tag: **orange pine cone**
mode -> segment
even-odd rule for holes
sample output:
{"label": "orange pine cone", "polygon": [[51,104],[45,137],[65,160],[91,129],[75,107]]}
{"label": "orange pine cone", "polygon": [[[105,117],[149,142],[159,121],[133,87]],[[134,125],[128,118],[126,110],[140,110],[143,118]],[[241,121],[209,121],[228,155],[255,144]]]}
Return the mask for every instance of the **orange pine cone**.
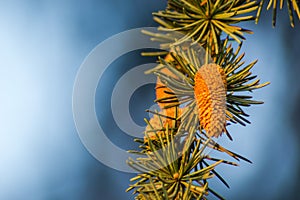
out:
{"label": "orange pine cone", "polygon": [[[163,116],[168,116],[174,118],[177,116],[180,116],[183,111],[183,109],[179,107],[176,114],[176,110],[175,106],[174,109],[167,109],[160,111],[159,114],[162,115],[160,118],[160,116],[155,114],[150,120],[149,122],[151,125],[153,127],[150,127],[150,125],[147,125],[146,129],[146,133],[150,139],[151,140],[155,140],[156,138],[156,134],[159,135],[163,134],[162,135],[164,138],[164,131],[162,131],[162,129],[167,127],[172,128],[174,127],[174,124],[175,120],[173,119],[168,118],[164,117]],[[144,139],[146,141],[149,139],[145,136]],[[166,112],[167,110],[169,111],[168,114],[170,115],[165,115],[167,114]],[[152,131],[153,129],[158,131],[155,131],[157,132]]]}
{"label": "orange pine cone", "polygon": [[[157,99],[164,98],[172,96],[172,94],[165,93],[168,92],[173,93],[173,91],[164,84],[163,84],[159,78],[160,77],[157,77],[156,90],[156,97]],[[164,115],[173,117],[175,112],[176,107],[170,107],[172,108],[164,109],[166,114]],[[163,73],[174,78],[176,78],[176,77],[171,71],[166,68],[164,68],[160,71]],[[167,62],[171,62],[173,59],[171,55],[169,53],[165,58],[165,59]],[[159,107],[162,109],[169,104],[167,103],[162,103],[158,102]]]}
{"label": "orange pine cone", "polygon": [[195,75],[194,81],[195,79],[194,93],[196,101],[198,108],[199,118],[201,127],[204,129],[209,136],[217,137],[221,135],[225,131],[226,119],[226,88],[227,84],[224,70],[218,65],[211,63],[202,66]]}
{"label": "orange pine cone", "polygon": [[[149,125],[146,128],[146,133],[148,137],[152,140],[156,139],[156,134],[161,135],[159,134],[164,134],[164,131],[149,132],[153,129],[158,130],[160,130],[164,128],[168,125],[168,127],[173,127],[173,122],[174,120],[169,118],[163,117],[159,117],[158,115],[154,115],[150,120],[149,123],[151,124],[152,128]],[[163,83],[161,81],[159,77],[157,77],[156,88],[155,87],[156,93],[156,99],[166,98],[171,96],[173,95],[168,93],[173,93],[174,92]],[[158,102],[158,104],[162,111],[159,112],[159,114],[165,116],[173,118],[176,116],[176,107],[173,107],[165,109],[163,108],[169,104],[170,103],[166,103]],[[176,78],[176,77],[169,69],[165,68],[164,68],[160,70],[163,73],[174,78]],[[168,53],[164,59],[168,62],[172,62],[173,60],[172,56]],[[180,116],[181,110],[179,110],[181,109],[177,110],[177,115]],[[146,141],[149,139],[145,136],[144,139]],[[161,125],[161,121],[162,119],[162,123]]]}

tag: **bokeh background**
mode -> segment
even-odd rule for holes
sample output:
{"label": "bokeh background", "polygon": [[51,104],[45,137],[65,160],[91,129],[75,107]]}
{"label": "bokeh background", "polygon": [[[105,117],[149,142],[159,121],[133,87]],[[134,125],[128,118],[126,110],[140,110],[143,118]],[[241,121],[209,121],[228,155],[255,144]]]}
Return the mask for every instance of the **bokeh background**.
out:
{"label": "bokeh background", "polygon": [[[113,0],[109,1],[97,0],[43,0],[39,1],[27,0],[2,0],[0,4],[0,154],[0,199],[7,200],[71,200],[134,199],[130,193],[125,193],[130,178],[135,175],[116,171],[105,166],[92,157],[81,143],[72,118],[72,90],[77,71],[84,59],[95,46],[110,36],[132,28],[154,26],[151,13],[165,7],[165,0]],[[234,142],[228,142],[225,137],[221,142],[226,146],[250,159],[254,164],[241,162],[239,167],[223,166],[217,168],[232,187],[228,190],[218,181],[212,181],[213,187],[228,199],[299,199],[300,179],[300,131],[299,115],[300,109],[300,65],[300,24],[298,20],[294,29],[290,28],[286,12],[280,12],[276,28],[271,27],[271,12],[264,13],[258,26],[251,23],[244,24],[254,31],[254,35],[247,35],[242,50],[246,52],[245,61],[260,60],[253,71],[260,76],[262,81],[271,81],[271,85],[254,93],[256,99],[265,100],[265,105],[248,108],[252,124],[245,127],[231,127],[230,130],[234,138]],[[96,108],[99,121],[113,142],[124,149],[135,148],[132,138],[121,131],[112,118],[109,99],[114,85],[121,75],[136,65],[154,61],[149,58],[141,58],[138,52],[132,52],[115,61],[100,82],[96,94]],[[154,94],[154,85],[146,85],[136,91],[129,107],[133,119],[139,124],[143,124],[143,118],[149,116],[143,111],[153,104]]]}

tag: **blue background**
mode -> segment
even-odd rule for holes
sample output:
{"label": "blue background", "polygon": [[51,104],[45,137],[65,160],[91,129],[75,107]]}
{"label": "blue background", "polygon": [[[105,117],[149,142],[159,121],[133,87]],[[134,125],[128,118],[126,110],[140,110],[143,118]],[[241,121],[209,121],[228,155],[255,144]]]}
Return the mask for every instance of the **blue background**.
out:
{"label": "blue background", "polygon": [[[110,36],[132,28],[156,25],[152,20],[151,13],[165,7],[165,1],[157,0],[114,0],[108,1],[84,0],[44,0],[40,1],[26,0],[20,1],[0,1],[0,154],[0,199],[9,200],[27,199],[31,200],[98,199],[133,199],[130,193],[124,193],[133,175],[116,171],[103,165],[91,156],[82,144],[77,134],[72,116],[72,90],[77,71],[84,59],[95,46]],[[253,71],[264,81],[271,81],[271,85],[254,93],[255,98],[265,101],[265,105],[253,107],[247,110],[251,115],[250,119],[252,124],[246,127],[230,127],[235,142],[228,142],[226,138],[221,141],[224,145],[249,158],[254,164],[240,162],[240,167],[222,166],[218,168],[232,188],[227,190],[219,181],[213,181],[214,188],[229,199],[295,199],[300,198],[298,190],[300,183],[299,150],[300,138],[299,107],[300,94],[299,67],[300,23],[296,20],[296,29],[289,28],[287,12],[280,12],[276,29],[271,27],[271,12],[264,12],[259,25],[248,23],[243,25],[254,31],[254,35],[247,35],[242,50],[246,52],[246,64],[258,58],[260,60]],[[112,140],[123,148],[128,149],[135,146],[131,138],[120,131],[113,121],[109,108],[111,102],[102,96],[111,95],[112,86],[123,73],[138,64],[150,61],[137,58],[138,54],[133,53],[113,64],[98,87],[96,98],[97,102],[96,108],[99,119],[109,133]],[[154,87],[146,86],[139,89],[133,97],[131,109],[133,117],[140,125],[147,115],[144,111],[154,98]]]}

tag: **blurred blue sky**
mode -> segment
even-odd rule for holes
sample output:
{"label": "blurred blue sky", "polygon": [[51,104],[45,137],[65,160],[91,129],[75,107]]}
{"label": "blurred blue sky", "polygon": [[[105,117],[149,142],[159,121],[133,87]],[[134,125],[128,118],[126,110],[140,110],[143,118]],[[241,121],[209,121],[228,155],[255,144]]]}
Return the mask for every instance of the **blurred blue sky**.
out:
{"label": "blurred blue sky", "polygon": [[[20,1],[12,0],[0,2],[0,162],[0,199],[11,200],[27,199],[31,200],[40,199],[133,199],[130,194],[124,193],[133,175],[115,171],[101,164],[91,156],[81,143],[76,131],[72,116],[72,91],[76,73],[84,59],[95,46],[110,36],[132,28],[155,25],[152,21],[151,12],[164,8],[164,0],[114,0],[110,1],[82,0],[44,0],[40,1],[26,0]],[[295,173],[299,175],[299,137],[291,122],[290,114],[293,110],[294,100],[299,94],[299,81],[291,71],[299,71],[299,53],[286,53],[296,49],[300,36],[299,21],[293,31],[288,25],[288,17],[281,12],[277,28],[271,28],[270,11],[258,25],[246,25],[254,31],[254,35],[248,35],[242,50],[246,52],[246,63],[259,58],[258,63],[253,71],[264,81],[271,81],[272,85],[254,93],[255,98],[265,101],[265,105],[254,107],[248,110],[252,124],[246,127],[231,127],[230,130],[234,138],[234,142],[221,141],[224,145],[252,160],[253,164],[243,163],[235,168],[224,166],[219,169],[232,187],[229,191],[219,182],[213,181],[214,187],[229,199],[278,199],[288,195],[294,197],[296,189]],[[100,85],[97,94],[99,120],[106,118],[104,124],[109,124],[106,128],[112,132],[112,137],[125,149],[130,147],[131,138],[123,134],[112,122],[108,101],[101,97],[109,94],[121,71],[135,65],[126,60],[119,66],[107,73],[106,82],[107,88],[104,92]],[[141,119],[147,115],[143,111],[152,101],[137,101],[141,103],[133,111],[134,119]],[[150,98],[155,96],[151,87],[144,87]],[[137,93],[137,98],[146,96]]]}

